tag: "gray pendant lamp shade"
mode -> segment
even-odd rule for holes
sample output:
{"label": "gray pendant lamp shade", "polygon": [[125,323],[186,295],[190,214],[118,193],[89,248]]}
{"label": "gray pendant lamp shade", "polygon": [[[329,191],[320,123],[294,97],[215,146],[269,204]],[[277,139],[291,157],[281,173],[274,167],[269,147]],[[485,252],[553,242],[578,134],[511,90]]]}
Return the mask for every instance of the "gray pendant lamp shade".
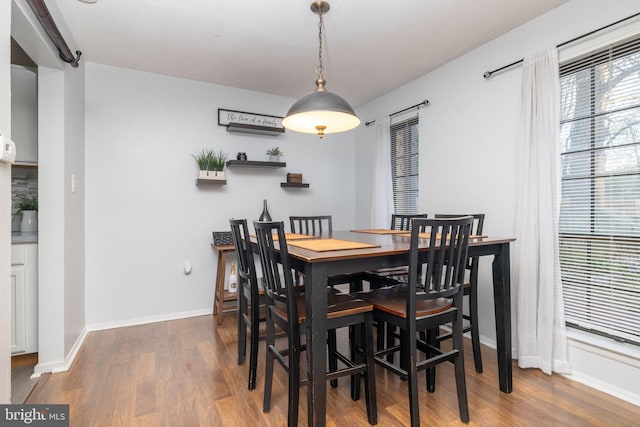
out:
{"label": "gray pendant lamp shade", "polygon": [[316,81],[316,90],[302,97],[292,105],[282,122],[284,127],[293,131],[304,133],[317,134],[321,138],[326,134],[344,132],[355,128],[360,124],[360,120],[356,115],[349,103],[339,96],[326,90],[325,86],[326,82],[323,77],[322,54],[322,38],[323,16],[329,9],[329,4],[324,1],[317,1],[311,4],[311,10],[319,16],[319,56],[318,77]]}
{"label": "gray pendant lamp shade", "polygon": [[316,134],[316,132],[321,139],[324,134],[344,132],[355,128],[360,124],[360,120],[356,115],[349,103],[341,97],[324,89],[324,80],[318,79],[316,83],[318,87],[314,92],[309,93],[301,98],[292,105],[282,123],[285,128],[298,132]]}

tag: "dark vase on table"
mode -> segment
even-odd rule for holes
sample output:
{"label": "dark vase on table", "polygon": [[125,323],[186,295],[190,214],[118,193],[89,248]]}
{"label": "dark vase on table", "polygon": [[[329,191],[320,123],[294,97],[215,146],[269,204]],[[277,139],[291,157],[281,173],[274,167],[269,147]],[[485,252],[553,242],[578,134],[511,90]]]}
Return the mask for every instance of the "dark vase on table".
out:
{"label": "dark vase on table", "polygon": [[267,206],[267,199],[263,200],[263,210],[259,218],[259,221],[272,221],[272,219],[269,213]]}

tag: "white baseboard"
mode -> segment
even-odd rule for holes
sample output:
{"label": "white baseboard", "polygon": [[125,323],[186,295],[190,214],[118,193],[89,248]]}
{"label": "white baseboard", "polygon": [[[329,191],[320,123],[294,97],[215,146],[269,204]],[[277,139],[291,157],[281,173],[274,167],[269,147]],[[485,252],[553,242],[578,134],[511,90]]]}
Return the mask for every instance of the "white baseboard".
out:
{"label": "white baseboard", "polygon": [[111,329],[132,326],[140,325],[159,322],[206,315],[210,315],[213,311],[210,309],[200,309],[184,312],[171,313],[154,316],[143,317],[110,322],[96,323],[87,325],[86,329],[90,332]]}
{"label": "white baseboard", "polygon": [[85,327],[81,332],[63,361],[50,362],[46,363],[38,363],[34,368],[34,372],[30,378],[37,378],[46,373],[56,373],[68,371],[71,367],[87,335],[87,328]]}
{"label": "white baseboard", "polygon": [[[590,353],[600,358],[600,365],[589,367],[595,372],[611,372],[615,363],[626,365],[624,373],[633,378],[638,377],[640,370],[640,360],[637,355],[638,351],[636,346],[624,345],[601,338],[595,335],[581,332],[571,329],[568,333],[568,345],[570,350],[575,349]],[[593,377],[584,369],[578,371],[575,366],[586,363],[578,360],[572,360],[572,374],[563,375],[567,378],[640,407],[640,393],[636,392],[621,381],[608,381]],[[480,340],[482,344],[495,349],[496,341],[481,335]],[[513,359],[517,361],[518,355],[516,349],[513,350]],[[574,352],[574,358],[580,356]]]}
{"label": "white baseboard", "polygon": [[615,397],[640,407],[640,394],[630,392],[627,390],[622,389],[608,382],[605,382],[587,375],[582,372],[578,372],[574,371],[571,375],[564,375],[565,377]]}

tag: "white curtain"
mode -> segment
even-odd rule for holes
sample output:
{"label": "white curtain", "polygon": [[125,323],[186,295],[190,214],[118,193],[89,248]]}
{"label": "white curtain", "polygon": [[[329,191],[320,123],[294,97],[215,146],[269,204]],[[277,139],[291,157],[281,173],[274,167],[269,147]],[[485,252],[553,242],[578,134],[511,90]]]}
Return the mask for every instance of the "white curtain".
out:
{"label": "white curtain", "polygon": [[559,101],[559,79],[557,51],[553,48],[524,60],[523,70],[521,114],[517,142],[517,177],[516,240],[514,247],[514,264],[516,275],[514,292],[517,353],[518,365],[523,368],[536,367],[549,375],[553,372],[570,373],[568,358],[559,259],[558,232],[561,190],[560,182]]}
{"label": "white curtain", "polygon": [[392,214],[394,209],[393,202],[393,193],[390,158],[391,154],[390,147],[390,122],[389,118],[376,120],[376,127],[377,139],[372,180],[371,225],[372,228],[389,228]]}

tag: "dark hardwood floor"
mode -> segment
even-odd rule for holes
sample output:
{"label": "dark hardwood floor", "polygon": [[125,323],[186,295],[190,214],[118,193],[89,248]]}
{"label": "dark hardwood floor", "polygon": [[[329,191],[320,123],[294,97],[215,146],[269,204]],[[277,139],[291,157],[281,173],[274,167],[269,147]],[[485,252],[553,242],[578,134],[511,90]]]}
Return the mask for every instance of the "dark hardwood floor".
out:
{"label": "dark hardwood floor", "polygon": [[[257,389],[247,391],[248,359],[244,366],[237,366],[236,319],[234,315],[226,314],[222,326],[213,325],[212,315],[90,333],[70,370],[64,373],[48,374],[42,377],[26,403],[69,403],[71,426],[286,426],[287,392],[284,371],[276,364],[271,412],[262,413],[264,341],[260,350]],[[513,380],[514,392],[508,395],[499,392],[495,351],[483,347],[484,374],[475,374],[470,347],[465,355],[471,426],[637,426],[640,421],[640,408],[558,375],[548,376],[537,370],[521,370],[514,365]],[[438,369],[436,393],[430,394],[425,391],[423,374],[420,399],[422,426],[462,425],[459,421],[452,365],[440,365]],[[377,377],[379,426],[408,425],[407,384],[378,366]],[[368,426],[363,397],[358,403],[350,400],[348,380],[342,379],[337,389],[327,388],[328,426]],[[301,390],[300,425],[306,425],[306,392]]]}

